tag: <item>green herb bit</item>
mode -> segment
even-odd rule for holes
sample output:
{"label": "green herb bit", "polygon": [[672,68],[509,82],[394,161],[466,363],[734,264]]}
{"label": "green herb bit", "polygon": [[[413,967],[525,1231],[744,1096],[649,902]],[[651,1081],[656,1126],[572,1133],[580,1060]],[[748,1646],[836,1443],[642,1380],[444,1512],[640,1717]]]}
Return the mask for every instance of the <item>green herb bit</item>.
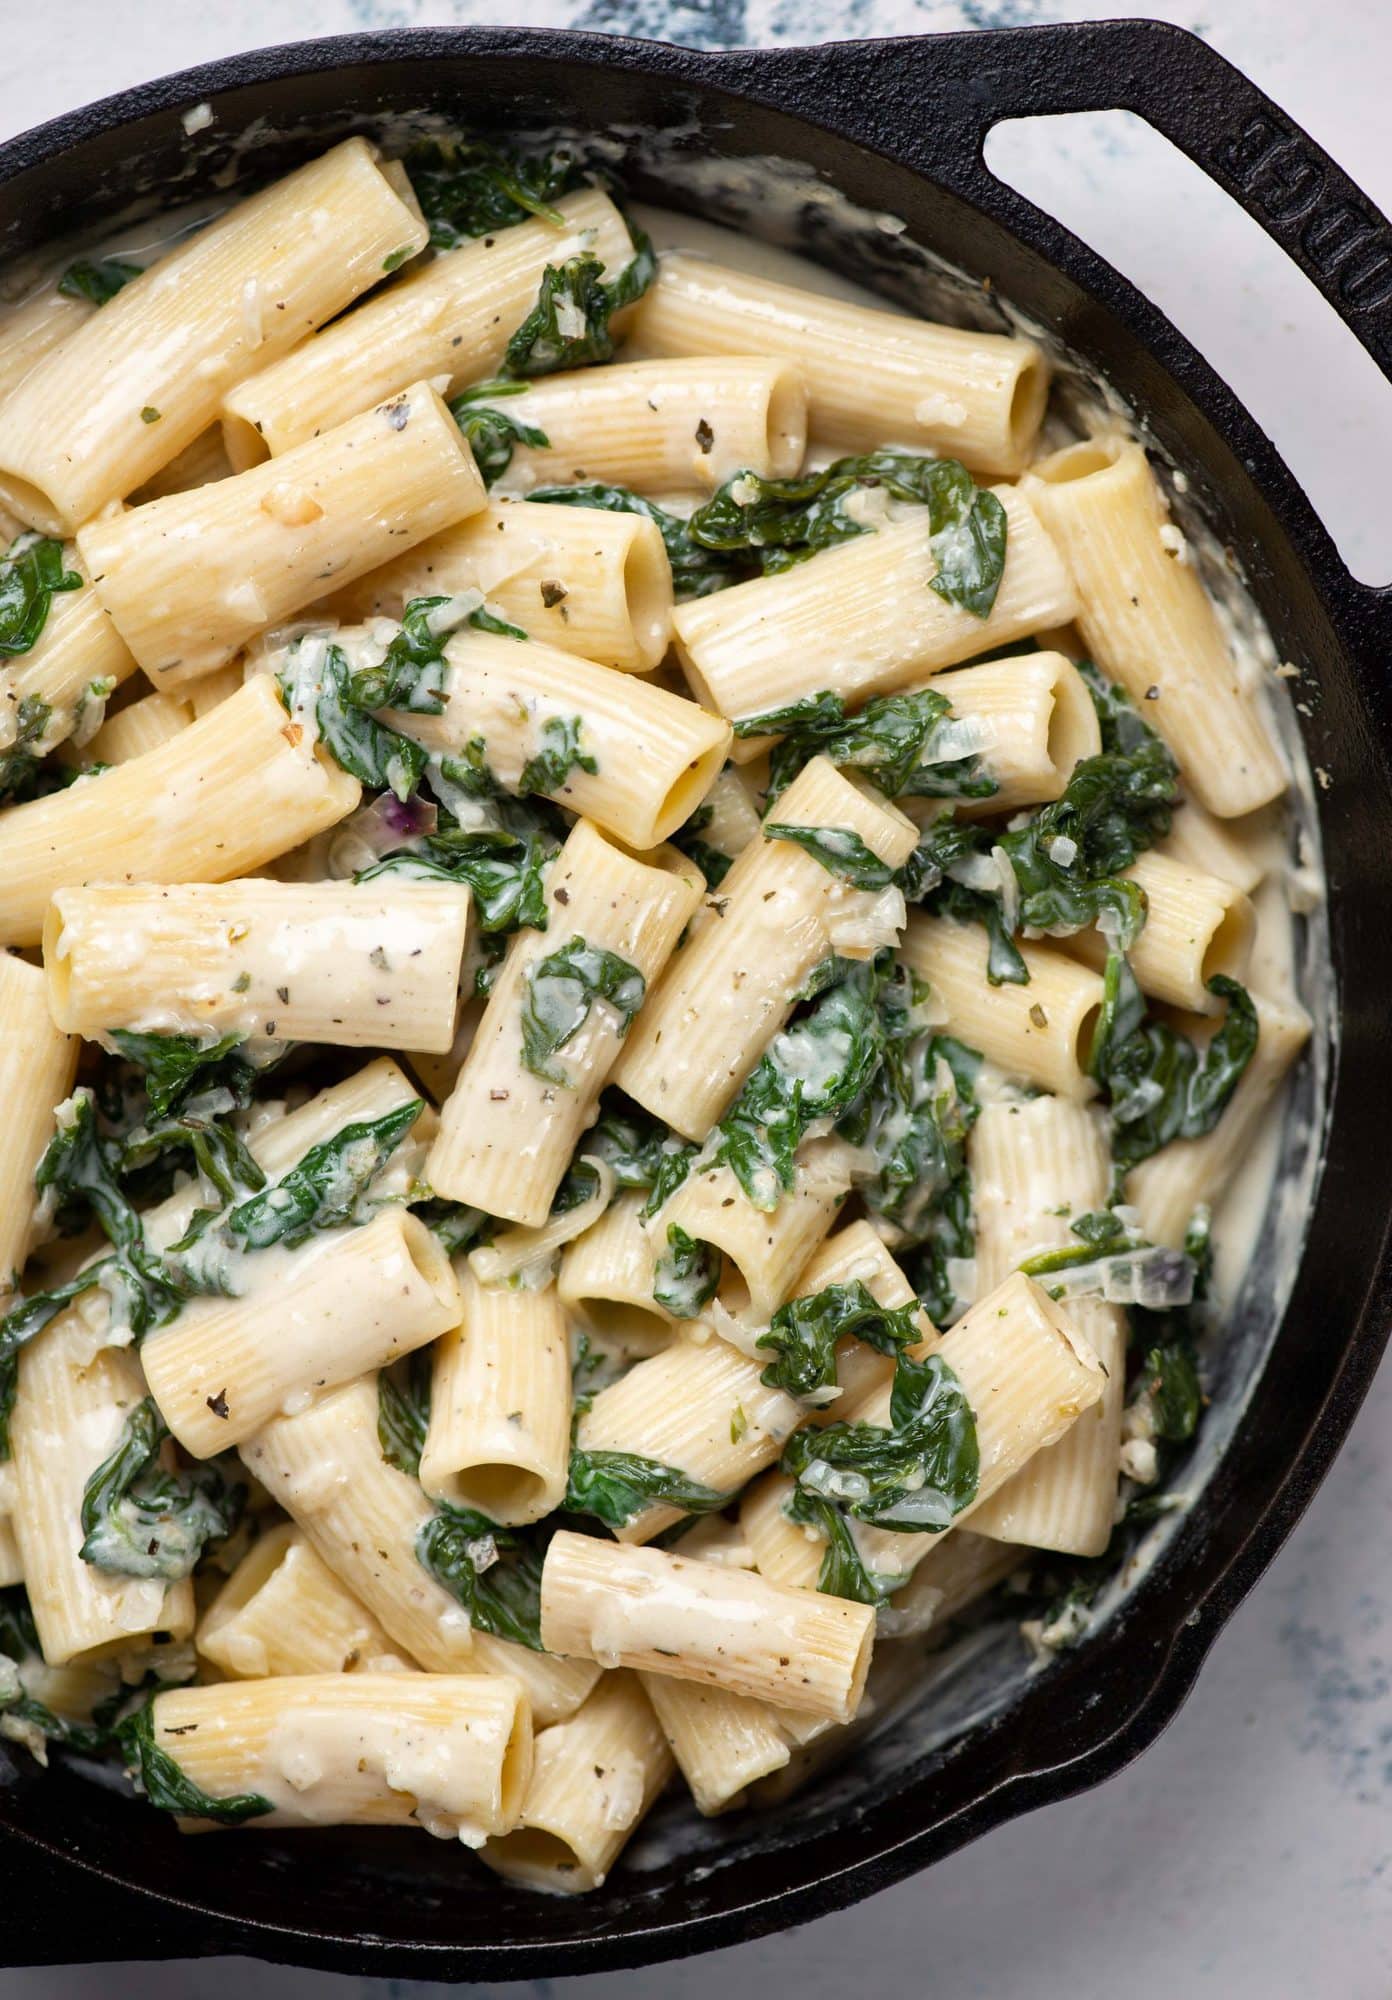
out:
{"label": "green herb bit", "polygon": [[528,972],[522,1012],[522,1063],[533,1075],[564,1088],[573,1088],[573,1080],[550,1060],[581,1031],[597,1003],[604,1003],[616,1017],[618,1032],[623,1035],[645,999],[646,981],[637,967],[613,952],[589,945],[584,938],[574,934],[567,943],[538,961]]}

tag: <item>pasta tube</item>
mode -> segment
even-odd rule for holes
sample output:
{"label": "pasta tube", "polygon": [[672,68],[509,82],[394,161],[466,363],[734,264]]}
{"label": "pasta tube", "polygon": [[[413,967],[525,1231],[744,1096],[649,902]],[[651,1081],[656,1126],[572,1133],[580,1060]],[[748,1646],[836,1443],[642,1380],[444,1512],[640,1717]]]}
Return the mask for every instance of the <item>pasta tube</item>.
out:
{"label": "pasta tube", "polygon": [[1222,818],[1239,816],[1281,795],[1288,775],[1199,577],[1183,535],[1168,519],[1166,503],[1140,446],[1117,438],[1096,438],[1038,462],[1026,482],[1031,501],[1070,567],[1079,593],[1078,623],[1089,652],[1105,672],[1123,685],[1165,739],[1202,804]]}
{"label": "pasta tube", "polygon": [[42,757],[75,736],[80,743],[100,729],[106,696],[136,671],[136,662],[99,599],[75,550],[67,548],[63,558],[65,571],[82,576],[82,587],[54,595],[42,631],[32,647],[0,667],[0,769],[4,750],[17,748],[32,757]]}
{"label": "pasta tube", "polygon": [[567,1323],[554,1287],[517,1289],[480,1285],[463,1258],[455,1265],[462,1303],[458,1324],[442,1336],[434,1348],[430,1420],[420,1464],[421,1485],[432,1498],[480,1512],[503,1524],[524,1524],[538,1519],[561,1505],[566,1492],[572,1395]]}
{"label": "pasta tube", "polygon": [[436,1511],[415,1480],[385,1461],[378,1437],[378,1391],[376,1377],[365,1376],[326,1396],[294,1416],[278,1417],[239,1449],[245,1466],[291,1517],[317,1555],[384,1628],[396,1646],[432,1673],[467,1673],[475,1639],[468,1615],[416,1559],[415,1538]]}
{"label": "pasta tube", "polygon": [[231,462],[240,468],[281,453],[339,424],[370,402],[388,398],[416,380],[447,378],[451,390],[496,373],[510,338],[535,303],[544,269],[583,251],[600,260],[611,279],[632,259],[633,247],[623,218],[611,200],[595,189],[564,196],[555,206],[564,218],[562,229],[540,218],[495,231],[436,258],[282,358],[267,356],[269,365],[226,395],[223,405],[224,437]]}
{"label": "pasta tube", "polygon": [[104,722],[80,753],[75,751],[74,756],[84,767],[119,764],[162,746],[180,734],[195,718],[192,705],[173,696],[155,692],[135,701]]}
{"label": "pasta tube", "polygon": [[788,477],[801,469],[806,441],[807,396],[802,378],[794,366],[750,352],[739,356],[642,362],[554,375],[538,381],[504,404],[508,416],[543,433],[547,446],[519,445],[504,478],[522,493],[536,483],[595,481],[620,484],[641,492],[709,491],[743,470],[759,476]]}
{"label": "pasta tube", "polygon": [[[662,1352],[639,1363],[597,1395],[577,1427],[576,1443],[583,1452],[617,1452],[647,1457],[718,1493],[732,1494],[779,1455],[790,1434],[808,1417],[806,1408],[784,1392],[761,1381],[765,1360],[754,1360],[721,1338],[712,1336],[704,1340],[678,1339]],[[625,1542],[645,1543],[681,1518],[683,1509],[659,1503],[645,1508],[615,1531]]]}
{"label": "pasta tube", "polygon": [[467,888],[422,883],[394,885],[389,896],[379,886],[344,883],[290,884],[254,879],[220,885],[67,887],[56,892],[45,923],[44,952],[52,1017],[61,1027],[96,1040],[117,1029],[308,1040],[339,1046],[445,1051],[452,1045],[469,904]]}
{"label": "pasta tube", "polygon": [[15,1287],[32,1242],[35,1204],[34,1171],[54,1128],[54,1110],[69,1095],[76,1072],[80,1044],[55,1028],[47,1006],[42,973],[18,958],[0,953],[0,1104],[4,1105],[4,1144],[0,1148],[0,1311],[5,1294]]}
{"label": "pasta tube", "polygon": [[201,1617],[195,1637],[199,1653],[230,1679],[260,1679],[276,1676],[366,1672],[376,1674],[414,1666],[395,1647],[380,1623],[348,1591],[292,1523],[283,1523],[259,1537]]}
{"label": "pasta tube", "polygon": [[9,397],[38,361],[65,340],[96,310],[89,300],[68,295],[51,286],[6,311],[0,322],[0,397]]}
{"label": "pasta tube", "polygon": [[764,1701],[656,1673],[644,1673],[639,1677],[699,1813],[710,1817],[742,1803],[748,1786],[787,1764],[790,1753],[789,1741],[778,1726],[778,1712]]}
{"label": "pasta tube", "polygon": [[[1138,983],[1153,998],[1200,1014],[1219,1011],[1225,1003],[1208,992],[1208,981],[1218,974],[1240,980],[1246,975],[1255,933],[1255,912],[1248,897],[1221,876],[1200,871],[1165,853],[1150,851],[1142,854],[1124,876],[1144,889],[1147,899],[1146,921],[1128,956]],[[1070,936],[1065,942],[1070,952],[1099,969],[1105,966],[1109,943],[1098,931],[1090,929]]]}
{"label": "pasta tube", "polygon": [[450,669],[443,714],[388,717],[431,751],[457,757],[475,742],[494,777],[509,791],[525,786],[584,816],[632,848],[648,849],[667,839],[697,807],[719,770],[731,742],[729,729],[694,703],[653,684],[531,642],[464,631],[450,639],[444,653]]}
{"label": "pasta tube", "polygon": [[596,508],[495,500],[488,506],[336,593],[324,608],[347,622],[383,615],[397,618],[412,598],[482,592],[492,612],[547,646],[625,672],[647,673],[662,661],[670,638],[673,599],[671,569],[660,531],[651,518]]}
{"label": "pasta tube", "polygon": [[1127,1199],[1139,1210],[1144,1234],[1152,1241],[1179,1248],[1197,1206],[1219,1200],[1228,1182],[1248,1154],[1278,1087],[1310,1036],[1311,1023],[1301,1008],[1253,994],[1259,1027],[1257,1047],[1224,1112],[1212,1130],[1201,1138],[1176,1140],[1131,1170],[1127,1183]]}
{"label": "pasta tube", "polygon": [[986,799],[959,801],[964,815],[996,814],[1059,798],[1078,763],[1101,752],[1101,728],[1086,684],[1071,661],[1060,652],[1037,652],[955,671],[936,678],[929,685],[951,703],[954,716],[975,725],[981,739],[979,757],[998,789]]}
{"label": "pasta tube", "polygon": [[[418,1826],[437,1836],[475,1847],[516,1824],[532,1771],[532,1725],[526,1696],[514,1681],[499,1677],[439,1675],[403,1671],[277,1677],[167,1690],[153,1701],[153,1742],[191,1782],[213,1798],[255,1794],[271,1808],[242,1822],[251,1829],[329,1825]],[[196,1820],[184,1826],[197,1831],[208,1823]]]}
{"label": "pasta tube", "polygon": [[127,1419],[146,1393],[138,1361],[130,1349],[98,1346],[79,1310],[69,1308],[21,1350],[17,1396],[9,1425],[14,1479],[13,1528],[44,1659],[54,1666],[115,1652],[160,1635],[184,1639],[194,1630],[193,1583],[114,1574],[81,1559],[81,1509],[87,1481],[117,1447]]}
{"label": "pasta tube", "polygon": [[458,1323],[461,1296],[448,1259],[430,1230],[414,1215],[393,1204],[365,1225],[329,1230],[298,1251],[276,1249],[253,1253],[251,1291],[245,1298],[190,1301],[171,1324],[147,1338],[141,1353],[147,1383],[173,1435],[195,1456],[208,1457],[248,1439],[281,1409],[397,1360]]}
{"label": "pasta tube", "polygon": [[1029,972],[1029,984],[987,984],[988,940],[984,926],[915,914],[909,918],[901,953],[913,971],[928,983],[947,1016],[943,1026],[1011,1074],[1078,1101],[1092,1095],[1096,1087],[1086,1068],[1103,997],[1103,981],[1097,973],[1047,946],[1016,942]]}
{"label": "pasta tube", "polygon": [[543,1568],[541,1603],[542,1635],[548,1648],[696,1682],[839,1721],[849,1721],[859,1703],[874,1643],[874,1609],[812,1592],[783,1589],[754,1573],[648,1548],[637,1548],[561,1531],[550,1543]]}
{"label": "pasta tube", "polygon": [[[975,1211],[978,1285],[989,1292],[1031,1256],[1079,1243],[1069,1227],[1073,1219],[1106,1206],[1111,1178],[1109,1153],[1097,1119],[1079,1104],[1044,1095],[1019,1104],[986,1104],[970,1134],[968,1153]],[[1120,1308],[1094,1298],[1069,1301],[1069,1320],[1095,1353],[1107,1377],[1101,1398],[1057,1443],[1039,1452],[972,1516],[975,1529],[999,1540],[1090,1556],[1104,1552],[1114,1522],[1125,1376],[1126,1327]]]}
{"label": "pasta tube", "polygon": [[674,1765],[667,1744],[637,1677],[626,1673],[607,1673],[581,1709],[567,1721],[541,1731],[535,1742],[535,1761],[516,1830],[487,1842],[479,1857],[504,1878],[557,1894],[581,1894],[601,1886],[623,1847],[667,1783]]}
{"label": "pasta tube", "polygon": [[694,1241],[709,1243],[726,1255],[745,1286],[749,1313],[765,1322],[786,1296],[818,1242],[826,1235],[850,1189],[855,1150],[834,1136],[805,1143],[794,1162],[792,1187],[783,1193],[771,1213],[749,1201],[731,1167],[694,1168],[647,1227],[659,1255],[669,1239],[668,1229],[680,1228]]}
{"label": "pasta tube", "polygon": [[830,689],[850,706],[1072,618],[1077,605],[1073,584],[1045,529],[1017,488],[998,489],[1008,522],[1004,571],[993,608],[985,620],[948,602],[928,587],[936,572],[927,508],[913,507],[904,517],[779,572],[680,605],[674,615],[675,640],[684,669],[698,700],[733,721],[747,721]]}
{"label": "pasta tube", "polygon": [[[494,983],[485,1014],[442,1115],[427,1173],[435,1192],[531,1227],[543,1224],[577,1143],[589,1122],[631,1017],[668,958],[698,898],[696,870],[681,857],[641,860],[613,845],[587,821],[580,820],[551,867],[547,882],[547,930],[519,932]],[[596,982],[610,973],[607,1000]]]}
{"label": "pasta tube", "polygon": [[0,411],[0,497],[24,519],[49,532],[71,529],[144,484],[209,427],[228,388],[282,356],[379,279],[389,258],[421,249],[427,234],[413,200],[407,200],[366,141],[356,136],[233,208],[130,283],[28,372]]}
{"label": "pasta tube", "polygon": [[652,1241],[640,1217],[646,1198],[640,1190],[623,1193],[592,1226],[565,1247],[556,1281],[560,1303],[630,1355],[649,1355],[666,1346],[676,1322],[675,1315],[655,1299],[656,1259]]}
{"label": "pasta tube", "polygon": [[357,415],[280,462],[100,519],[79,531],[78,544],[102,602],[135,657],[159,688],[182,684],[224,666],[250,638],[322,597],[327,580],[349,581],[482,507],[485,492],[471,453],[436,391],[419,382],[392,401]]}
{"label": "pasta tube", "polygon": [[[718,920],[703,923],[644,1009],[615,1068],[615,1080],[629,1095],[690,1139],[702,1139],[721,1117],[789,1014],[814,967],[834,952],[863,958],[896,936],[903,919],[900,895],[852,888],[794,842],[771,839],[747,847],[719,887]],[[777,824],[851,830],[889,867],[900,868],[918,839],[913,823],[876,793],[815,756],[783,793],[774,809]]]}
{"label": "pasta tube", "polygon": [[0,813],[0,943],[39,945],[52,892],[86,880],[180,882],[227,878],[251,871],[348,815],[358,803],[362,789],[356,780],[295,735],[270,678],[260,675],[214,712],[159,748],[51,796]]}
{"label": "pasta tube", "polygon": [[1042,351],[1031,341],[926,322],[901,313],[855,305],[677,252],[667,252],[635,318],[635,341],[643,352],[666,355],[762,354],[776,356],[797,368],[807,381],[812,427],[820,440],[852,450],[875,449],[889,437],[940,456],[955,456],[977,471],[1008,475],[1018,472],[1026,461],[1044,412],[1050,374]]}

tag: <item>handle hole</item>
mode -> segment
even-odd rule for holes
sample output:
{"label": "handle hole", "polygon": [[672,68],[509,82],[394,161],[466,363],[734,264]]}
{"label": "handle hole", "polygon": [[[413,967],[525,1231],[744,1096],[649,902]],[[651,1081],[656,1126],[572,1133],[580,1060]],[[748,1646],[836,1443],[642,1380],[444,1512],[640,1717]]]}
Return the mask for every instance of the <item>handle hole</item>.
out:
{"label": "handle hole", "polygon": [[[1380,369],[1312,283],[1241,207],[1161,134],[1134,113],[1116,110],[1003,120],[988,135],[985,160],[994,174],[1072,230],[1156,302],[1232,387],[1278,447],[1324,521],[1351,573],[1363,583],[1387,582],[1384,469],[1392,457],[1392,394]],[[1392,171],[1387,189],[1369,188],[1374,200],[1392,198]]]}

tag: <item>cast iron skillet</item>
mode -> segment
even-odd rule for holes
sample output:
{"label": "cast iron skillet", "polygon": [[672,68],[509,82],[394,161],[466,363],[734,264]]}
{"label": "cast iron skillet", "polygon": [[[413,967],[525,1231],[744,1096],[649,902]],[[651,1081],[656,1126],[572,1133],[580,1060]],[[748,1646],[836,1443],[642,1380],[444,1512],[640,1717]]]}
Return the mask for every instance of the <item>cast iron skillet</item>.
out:
{"label": "cast iron skillet", "polygon": [[[146,1808],[69,1772],[21,1770],[0,1792],[0,1941],[8,1963],[241,1952],[347,1970],[457,1979],[588,1972],[723,1945],[802,1921],[885,1886],[1016,1814],[1098,1782],[1146,1746],[1179,1708],[1216,1634],[1301,1514],[1352,1421],[1386,1341],[1392,1296],[1392,1150],[1388,1146],[1392,706],[1382,668],[1392,640],[1392,597],[1354,582],[1273,447],[1184,338],[1102,260],[985,170],[983,136],[1001,117],[1122,106],[1139,112],[1186,151],[1280,242],[1384,367],[1392,370],[1392,231],[1343,173],[1258,90],[1201,42],[1162,24],[1116,22],[722,55],[578,34],[468,28],[360,36],[255,52],[151,84],[65,117],[0,148],[0,252],[114,213],[151,180],[197,193],[228,160],[228,138],[261,121],[240,175],[265,178],[347,129],[423,105],[475,126],[556,120],[587,128],[678,130],[690,156],[780,155],[807,163],[859,204],[904,217],[910,236],[995,286],[1110,377],[1192,478],[1215,529],[1240,555],[1282,655],[1308,663],[1319,690],[1304,729],[1310,758],[1331,780],[1320,799],[1342,1030],[1325,1165],[1302,1266],[1272,1356],[1217,1474],[1126,1614],[950,1751],[881,1775],[851,1811],[818,1811],[815,1791],[761,1825],[730,1823],[738,1865],[619,1870],[599,1896],[571,1901],[519,1895],[438,1842],[336,1835],[182,1838]],[[636,192],[684,206],[680,176],[667,185],[637,165]],[[217,122],[190,140],[179,113],[207,99]]]}

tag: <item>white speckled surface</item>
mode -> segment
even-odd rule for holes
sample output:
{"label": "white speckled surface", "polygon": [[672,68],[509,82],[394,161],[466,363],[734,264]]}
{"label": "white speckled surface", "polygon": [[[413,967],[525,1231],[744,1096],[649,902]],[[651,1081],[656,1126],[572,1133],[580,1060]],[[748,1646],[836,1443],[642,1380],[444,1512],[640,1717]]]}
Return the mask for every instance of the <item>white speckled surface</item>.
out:
{"label": "white speckled surface", "polygon": [[[1096,1791],[1006,1828],[916,1880],[792,1935],[651,1972],[496,1989],[541,2000],[692,2000],[713,1990],[733,2000],[796,1992],[801,2000],[928,1993],[1040,2000],[1284,2000],[1376,2000],[1392,1991],[1392,1627],[1386,1551],[1392,1544],[1392,1386],[1384,1375],[1310,1515],[1219,1642],[1194,1695],[1167,1735],[1137,1764]],[[1061,134],[1021,128],[993,140],[992,163],[1090,240],[1158,299],[1236,388],[1287,455],[1356,571],[1372,582],[1391,577],[1383,469],[1392,453],[1392,391],[1306,285],[1237,210],[1142,128],[1115,117],[1074,121]],[[714,46],[1104,16],[1120,8],[1023,0],[517,0],[493,6],[454,0],[273,0],[51,0],[42,8],[5,7],[0,136],[150,75],[253,45],[367,26],[512,19],[625,31]],[[1313,132],[1385,210],[1392,207],[1385,82],[1392,64],[1392,7],[1384,0],[1174,0],[1140,10],[1202,31]],[[0,2000],[230,1999],[252,1986],[259,2000],[342,2000],[439,1991],[228,1963],[0,1973]]]}

